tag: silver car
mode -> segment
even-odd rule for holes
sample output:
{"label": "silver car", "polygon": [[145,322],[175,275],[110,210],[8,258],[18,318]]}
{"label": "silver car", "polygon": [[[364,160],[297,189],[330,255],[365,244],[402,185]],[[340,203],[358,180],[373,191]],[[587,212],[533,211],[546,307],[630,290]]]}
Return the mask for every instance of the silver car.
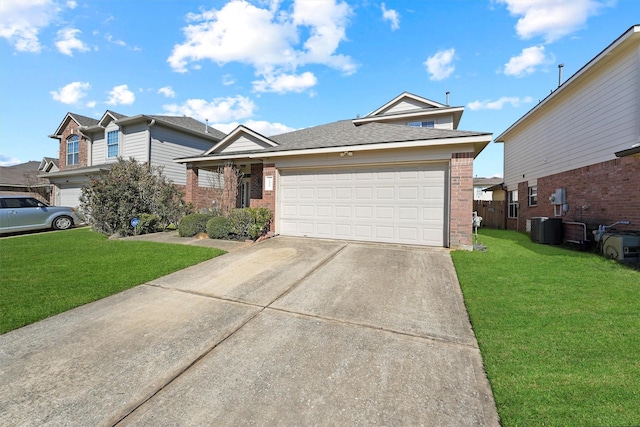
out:
{"label": "silver car", "polygon": [[32,197],[24,196],[0,196],[0,234],[41,229],[48,229],[63,230],[71,228],[78,224],[78,220],[74,212],[74,208],[68,207],[50,206]]}

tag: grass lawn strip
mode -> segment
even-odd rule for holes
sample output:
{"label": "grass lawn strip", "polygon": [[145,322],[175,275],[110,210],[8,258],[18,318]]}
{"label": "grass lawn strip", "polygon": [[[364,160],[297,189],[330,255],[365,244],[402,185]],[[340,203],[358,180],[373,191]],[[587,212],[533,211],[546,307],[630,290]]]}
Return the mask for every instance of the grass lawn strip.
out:
{"label": "grass lawn strip", "polygon": [[184,245],[125,240],[109,240],[102,235],[86,228],[60,232],[54,232],[20,236],[0,240],[0,333],[4,333],[70,309],[111,295],[225,253],[218,249]]}
{"label": "grass lawn strip", "polygon": [[480,241],[488,248],[486,252],[454,251],[452,255],[474,330],[476,334],[503,426],[543,425],[549,426],[640,425],[640,293],[640,273],[597,255],[551,246],[532,243],[527,235],[507,231],[482,229]]}

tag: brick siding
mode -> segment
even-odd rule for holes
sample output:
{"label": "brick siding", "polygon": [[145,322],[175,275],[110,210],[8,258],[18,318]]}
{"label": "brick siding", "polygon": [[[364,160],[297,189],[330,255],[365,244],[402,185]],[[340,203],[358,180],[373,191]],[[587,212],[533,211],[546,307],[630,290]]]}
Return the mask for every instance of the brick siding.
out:
{"label": "brick siding", "polygon": [[563,221],[585,222],[590,230],[597,229],[599,224],[610,224],[622,220],[628,220],[632,223],[628,226],[618,226],[619,229],[640,230],[640,157],[624,157],[540,178],[537,180],[538,206],[528,206],[528,190],[527,183],[520,183],[518,187],[519,209],[519,221],[508,219],[509,229],[515,229],[518,222],[518,231],[525,231],[526,221],[532,217],[554,217],[554,205],[549,201],[549,197],[558,188],[565,188],[568,211],[561,210]]}
{"label": "brick siding", "polygon": [[[62,171],[70,169],[88,166],[88,141],[77,132],[78,125],[74,120],[70,120],[62,133],[62,136],[59,142],[59,170]],[[79,157],[77,165],[66,165],[67,157],[67,139],[74,134],[79,136]]]}
{"label": "brick siding", "polygon": [[473,153],[454,153],[451,158],[450,169],[450,247],[464,248],[469,249],[472,247],[472,222],[473,200]]}

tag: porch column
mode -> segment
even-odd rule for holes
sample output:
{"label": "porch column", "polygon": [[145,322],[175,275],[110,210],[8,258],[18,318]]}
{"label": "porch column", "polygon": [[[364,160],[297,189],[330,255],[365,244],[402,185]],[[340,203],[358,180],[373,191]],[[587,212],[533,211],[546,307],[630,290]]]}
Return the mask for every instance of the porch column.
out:
{"label": "porch column", "polygon": [[185,202],[187,203],[192,202],[196,207],[198,200],[198,191],[199,173],[199,169],[191,164],[187,164],[186,171],[186,187]]}

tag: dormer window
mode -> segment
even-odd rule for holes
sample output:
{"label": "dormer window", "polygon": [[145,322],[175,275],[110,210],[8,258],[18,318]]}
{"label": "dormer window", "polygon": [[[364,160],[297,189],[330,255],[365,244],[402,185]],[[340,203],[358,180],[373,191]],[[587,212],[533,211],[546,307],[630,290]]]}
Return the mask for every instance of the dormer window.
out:
{"label": "dormer window", "polygon": [[408,126],[413,127],[417,127],[434,128],[435,126],[435,122],[433,121],[418,121],[414,122],[410,122],[409,121]]}
{"label": "dormer window", "polygon": [[107,134],[107,157],[112,158],[117,157],[119,153],[119,131],[109,131]]}
{"label": "dormer window", "polygon": [[79,162],[79,137],[76,135],[71,135],[67,140],[67,158],[66,165],[77,165]]}

